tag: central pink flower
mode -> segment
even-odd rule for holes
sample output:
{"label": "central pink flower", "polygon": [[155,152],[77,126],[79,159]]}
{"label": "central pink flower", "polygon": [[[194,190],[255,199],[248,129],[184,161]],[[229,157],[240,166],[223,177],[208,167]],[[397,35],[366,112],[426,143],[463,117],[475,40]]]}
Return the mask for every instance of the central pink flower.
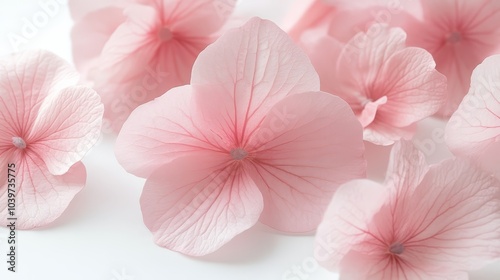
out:
{"label": "central pink flower", "polygon": [[126,122],[117,140],[116,154],[119,161],[129,172],[147,179],[141,199],[144,221],[159,245],[190,255],[203,255],[214,251],[259,221],[279,230],[289,232],[309,232],[315,229],[330,198],[339,184],[353,178],[363,177],[365,172],[364,150],[361,126],[347,104],[339,98],[319,91],[319,79],[307,56],[272,22],[254,19],[241,28],[229,31],[201,53],[195,63],[190,85],[172,89],[164,95],[137,108]]}

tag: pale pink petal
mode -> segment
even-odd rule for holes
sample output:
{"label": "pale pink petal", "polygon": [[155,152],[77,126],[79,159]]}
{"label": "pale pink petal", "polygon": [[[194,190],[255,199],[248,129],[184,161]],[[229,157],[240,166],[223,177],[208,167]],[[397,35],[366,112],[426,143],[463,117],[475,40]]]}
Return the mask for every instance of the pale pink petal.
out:
{"label": "pale pink petal", "polygon": [[[446,77],[440,73],[435,68],[435,63],[431,55],[423,49],[410,47],[396,53],[388,60],[379,74],[378,78],[381,84],[379,90],[373,90],[380,94],[385,94],[388,99],[387,103],[380,107],[377,113],[377,119],[382,122],[398,127],[405,127],[432,115],[436,113],[446,100]],[[381,97],[376,95],[371,98],[377,99]]]}
{"label": "pale pink petal", "polygon": [[236,142],[245,143],[248,139],[248,134],[256,129],[273,105],[286,96],[302,92],[319,90],[319,78],[305,53],[291,41],[289,37],[273,23],[269,21],[253,18],[247,24],[240,28],[228,31],[213,44],[207,47],[199,56],[194,66],[191,83],[201,94],[195,95],[206,119],[213,123],[222,124],[220,134],[233,135]]}
{"label": "pale pink petal", "polygon": [[82,160],[85,155],[97,142],[99,138],[102,124],[103,106],[98,95],[94,90],[84,87],[68,87],[57,94],[53,94],[47,97],[43,102],[40,108],[31,133],[27,136],[26,141],[29,149],[43,159],[48,170],[55,175],[61,175],[67,172],[70,167]]}
{"label": "pale pink petal", "polygon": [[97,62],[93,61],[98,59],[106,43],[115,30],[126,20],[123,9],[116,7],[108,7],[91,12],[75,23],[71,33],[72,45],[72,51],[75,64],[80,72],[87,72],[91,66],[96,67]]}
{"label": "pale pink petal", "polygon": [[379,107],[385,105],[387,102],[387,96],[383,96],[373,102],[369,101],[364,107],[364,108],[362,112],[358,117],[363,127],[367,127],[369,125],[374,121],[378,111]]}
{"label": "pale pink petal", "polygon": [[223,144],[216,141],[221,138],[209,127],[217,127],[213,124],[205,123],[199,114],[196,103],[193,99],[192,86],[183,86],[171,90],[159,98],[137,108],[125,123],[117,139],[115,150],[118,161],[127,171],[139,176],[147,178],[158,168],[170,162],[175,158],[193,152],[197,153],[203,150],[223,150]]}
{"label": "pale pink petal", "polygon": [[440,109],[439,116],[449,117],[457,108],[468,90],[470,83],[470,76],[474,68],[490,55],[498,53],[500,46],[500,31],[497,27],[500,20],[500,2],[487,0],[471,1],[432,1],[426,0],[422,2],[424,14],[423,23],[412,24],[405,26],[409,36],[409,44],[424,48],[432,53],[437,64],[437,70],[446,75],[449,81],[447,103]]}
{"label": "pale pink petal", "polygon": [[[43,161],[37,154],[30,152],[26,152],[22,160],[18,155],[12,162],[16,164],[16,187],[17,191],[16,196],[16,208],[15,213],[17,218],[16,225],[17,229],[30,229],[47,225],[52,222],[61,215],[76,194],[84,187],[86,179],[86,174],[85,167],[79,162],[74,165],[64,175],[58,176],[52,175],[45,166]],[[6,221],[9,216],[7,209],[7,185],[3,182],[0,191],[0,219]]]}
{"label": "pale pink petal", "polygon": [[231,161],[230,155],[215,152],[205,153],[200,152],[196,155],[181,157],[160,168],[151,175],[146,183],[141,199],[141,204],[145,224],[154,235],[155,242],[160,246],[189,255],[196,256],[205,255],[216,250],[228,242],[235,236],[248,229],[257,222],[263,207],[262,196],[252,180],[244,170],[244,166],[242,162]]}
{"label": "pale pink petal", "polygon": [[417,124],[415,124],[402,128],[391,126],[382,122],[374,121],[368,126],[364,129],[363,134],[364,140],[372,143],[378,145],[386,146],[393,145],[396,141],[403,140],[411,140],[415,134],[417,130]]}
{"label": "pale pink petal", "polygon": [[88,14],[95,11],[111,6],[122,7],[128,3],[133,3],[135,0],[68,0],[68,4],[71,15],[74,21],[78,21]]}
{"label": "pale pink petal", "polygon": [[[344,258],[354,250],[359,252],[366,251],[372,248],[359,248],[358,244],[362,243],[366,239],[365,235],[368,229],[368,225],[373,217],[389,198],[391,191],[387,188],[377,183],[367,180],[354,180],[342,185],[335,194],[323,217],[323,219],[317,230],[315,242],[315,257],[321,265],[333,271],[346,270],[350,270],[350,264],[345,265],[341,265]],[[360,265],[355,263],[352,266]],[[373,267],[373,262],[369,264]]]}
{"label": "pale pink petal", "polygon": [[168,1],[160,0],[150,0],[151,3],[156,3],[156,7],[160,10],[164,20],[163,24],[175,33],[181,34],[187,34],[191,37],[206,37],[216,32],[220,29],[231,15],[237,1],[235,0],[182,0]]}
{"label": "pale pink petal", "polygon": [[500,249],[500,182],[484,173],[480,172],[477,168],[463,161],[454,159],[446,161],[430,168],[428,172],[405,206],[397,208],[402,226],[412,220],[411,225],[401,227],[399,231],[402,236],[406,236],[405,246],[419,256],[412,261],[413,265],[429,271],[442,272],[464,271],[478,269],[490,262],[497,257]]}
{"label": "pale pink petal", "polygon": [[429,169],[425,156],[420,150],[419,151],[411,141],[399,141],[392,148],[386,176],[385,183],[391,185],[395,188],[398,195],[412,194],[415,189],[420,183]]}
{"label": "pale pink petal", "polygon": [[252,151],[253,163],[251,175],[263,193],[265,207],[261,218],[262,222],[281,231],[294,232],[307,232],[315,229],[334,192],[340,184],[350,180],[365,177],[366,163],[363,156],[364,150],[361,126],[346,103],[339,98],[322,92],[310,92],[288,96],[273,107],[249,143]]}
{"label": "pale pink petal", "polygon": [[155,57],[155,52],[160,48],[161,41],[155,32],[161,23],[158,12],[153,7],[141,5],[130,5],[123,11],[127,17],[127,21],[120,25],[113,33],[103,48],[100,61],[100,74],[105,81],[118,82],[125,82],[140,75],[149,64]]}
{"label": "pale pink petal", "polygon": [[[402,29],[396,28],[388,28],[388,25],[375,24],[365,33],[359,33],[348,42],[341,54],[337,67],[339,75],[342,75],[340,80],[346,83],[352,82],[359,86],[370,82],[374,82],[377,78],[384,65],[395,53],[404,49],[405,45],[406,34]],[[377,34],[376,36],[371,34]]]}
{"label": "pale pink petal", "polygon": [[[472,157],[477,161],[481,161],[493,150],[500,148],[498,141],[500,135],[500,55],[496,55],[488,58],[474,70],[472,77],[472,82],[469,92],[455,113],[451,117],[446,129],[446,141],[451,150],[458,155]],[[498,164],[495,163],[490,169],[498,170]]]}
{"label": "pale pink petal", "polygon": [[[321,90],[327,92],[336,94],[338,91],[338,86],[339,84],[335,70],[339,57],[344,45],[334,38],[329,36],[322,30],[311,30],[304,33],[301,38],[301,46],[307,54],[319,75],[322,78],[321,83]],[[347,98],[350,96],[344,96]]]}
{"label": "pale pink petal", "polygon": [[303,0],[301,1],[296,1],[292,7],[290,12],[285,19],[285,24],[287,32],[292,39],[298,42],[305,31],[311,28],[316,28],[321,25],[325,25],[334,16],[336,8],[334,6],[326,4],[320,0]]}
{"label": "pale pink petal", "polygon": [[43,100],[49,95],[54,94],[67,87],[76,84],[78,80],[78,76],[68,63],[51,53],[44,51],[32,51],[15,54],[5,57],[0,61],[0,133],[0,143],[12,142],[12,137],[26,137],[28,132],[31,131]]}

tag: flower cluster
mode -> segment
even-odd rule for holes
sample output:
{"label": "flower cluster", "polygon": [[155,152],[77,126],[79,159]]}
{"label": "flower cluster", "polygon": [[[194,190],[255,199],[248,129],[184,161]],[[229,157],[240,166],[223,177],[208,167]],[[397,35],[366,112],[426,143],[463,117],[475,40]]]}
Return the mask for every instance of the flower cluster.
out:
{"label": "flower cluster", "polygon": [[[69,65],[53,54],[42,51],[20,53],[2,59],[0,65],[0,167],[16,163],[19,186],[16,191],[19,227],[28,229],[46,225],[59,217],[75,194],[85,186],[85,168],[80,161],[97,141],[102,130],[117,132],[115,154],[120,164],[130,173],[147,179],[140,200],[144,221],[158,245],[193,257],[211,253],[259,222],[285,233],[310,233],[316,231],[315,257],[324,267],[340,273],[342,279],[468,279],[467,273],[500,258],[500,171],[498,162],[500,127],[500,0],[422,0],[416,1],[363,0],[309,0],[300,2],[290,13],[285,31],[269,20],[254,18],[234,29],[236,0],[124,0],[89,1],[69,0],[74,24],[72,35],[74,62],[88,87],[76,85],[79,78]],[[430,166],[426,162],[426,156],[411,143],[420,121],[436,116],[447,122],[445,141],[455,157]],[[393,146],[386,179],[382,184],[366,179],[365,146],[365,142],[381,146]],[[0,218],[8,217],[9,177],[4,168],[0,172]]]}

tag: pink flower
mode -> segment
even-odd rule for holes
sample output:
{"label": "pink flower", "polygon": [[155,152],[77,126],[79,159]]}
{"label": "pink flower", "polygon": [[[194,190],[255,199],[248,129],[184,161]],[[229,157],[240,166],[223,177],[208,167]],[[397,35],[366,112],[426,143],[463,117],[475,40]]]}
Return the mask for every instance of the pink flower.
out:
{"label": "pink flower", "polygon": [[[98,9],[89,11],[86,15],[74,12],[77,21],[72,33],[74,59],[78,69],[85,74],[87,80],[91,81],[103,99],[105,107],[105,119],[109,121],[110,129],[118,132],[131,111],[139,105],[154,99],[173,87],[189,83],[193,63],[200,52],[217,37],[219,31],[230,15],[236,0],[129,0],[124,2],[107,0],[108,6],[103,7],[103,3],[97,4],[92,1],[88,5],[97,5]],[[72,1],[73,10],[77,10],[80,2]]]}
{"label": "pink flower", "polygon": [[382,25],[374,25],[365,33],[359,33],[344,45],[328,35],[308,39],[304,46],[320,76],[321,82],[321,90],[337,95],[347,101],[360,121],[364,128],[364,139],[377,145],[390,145],[401,138],[410,139],[415,132],[417,122],[436,113],[445,100],[446,88],[446,78],[435,69],[435,63],[431,55],[423,49],[405,46],[406,35],[403,30]]}
{"label": "pink flower", "polygon": [[84,187],[86,179],[85,167],[80,161],[99,138],[102,121],[103,107],[97,94],[89,87],[75,86],[79,78],[69,64],[53,54],[42,51],[34,51],[9,56],[0,61],[0,219],[5,221],[12,216],[7,206],[8,198],[12,198],[12,190],[16,193],[15,213],[17,228],[29,229],[46,225],[58,218],[66,208],[75,195]]}
{"label": "pink flower", "polygon": [[455,111],[468,90],[470,83],[470,77],[474,68],[490,55],[500,52],[500,6],[500,1],[494,0],[449,0],[445,1],[427,0],[421,0],[423,12],[423,18],[422,22],[407,20],[403,26],[408,34],[408,41],[410,45],[424,48],[432,54],[437,64],[437,70],[446,75],[448,79],[448,93],[446,105],[440,110],[440,115],[449,116]]}
{"label": "pink flower", "polygon": [[281,231],[292,232],[309,232],[315,229],[328,202],[339,184],[354,178],[364,177],[366,165],[363,156],[362,128],[345,102],[329,94],[319,92],[319,79],[307,56],[273,23],[255,18],[241,28],[229,31],[200,54],[194,66],[190,85],[175,88],[159,98],[141,106],[132,113],[118,136],[116,150],[117,158],[127,171],[147,179],[141,199],[144,221],[158,245],[190,255],[203,255],[214,251],[259,221]]}
{"label": "pink flower", "polygon": [[446,140],[449,147],[457,156],[468,157],[490,172],[496,174],[500,179],[500,167],[498,163],[500,148],[499,140],[500,138],[500,55],[496,55],[488,58],[474,70],[471,80],[471,84],[469,92],[463,100],[457,111],[452,115],[446,129]]}
{"label": "pink flower", "polygon": [[466,271],[478,269],[494,260],[500,251],[500,182],[465,162],[458,159],[450,159],[429,167],[426,165],[424,155],[408,142],[400,142],[394,146],[385,185],[366,180],[355,180],[345,184],[338,189],[317,231],[315,257],[328,269],[340,271],[341,279],[368,279],[372,280],[409,279],[468,279]]}

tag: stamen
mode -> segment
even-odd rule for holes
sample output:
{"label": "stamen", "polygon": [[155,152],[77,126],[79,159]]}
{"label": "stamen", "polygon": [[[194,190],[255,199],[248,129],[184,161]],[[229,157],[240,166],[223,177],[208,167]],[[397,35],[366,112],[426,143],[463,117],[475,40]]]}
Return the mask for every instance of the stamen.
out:
{"label": "stamen", "polygon": [[160,40],[165,42],[171,40],[173,38],[173,34],[169,28],[167,27],[163,27],[158,31],[158,35],[160,39]]}
{"label": "stamen", "polygon": [[455,44],[461,41],[462,40],[462,36],[460,32],[455,31],[448,34],[447,38],[447,42],[451,44]]}
{"label": "stamen", "polygon": [[248,155],[248,153],[244,150],[241,148],[235,148],[230,151],[230,153],[231,157],[235,160],[241,160],[247,157]]}
{"label": "stamen", "polygon": [[391,245],[389,249],[390,253],[398,255],[402,254],[405,250],[405,249],[404,245],[398,242],[396,242]]}
{"label": "stamen", "polygon": [[20,149],[25,149],[26,147],[26,142],[20,137],[12,137],[12,142],[14,146]]}

